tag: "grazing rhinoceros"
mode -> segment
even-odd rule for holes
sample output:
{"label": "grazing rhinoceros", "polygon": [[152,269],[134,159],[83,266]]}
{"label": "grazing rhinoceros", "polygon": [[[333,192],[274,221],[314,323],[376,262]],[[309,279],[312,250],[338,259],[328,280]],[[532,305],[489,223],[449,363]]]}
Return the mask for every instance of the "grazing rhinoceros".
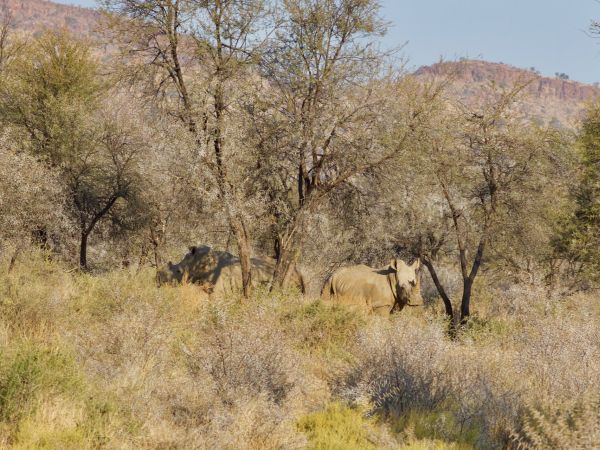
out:
{"label": "grazing rhinoceros", "polygon": [[[190,247],[190,251],[186,254],[180,263],[174,264],[169,261],[167,266],[157,271],[157,281],[159,285],[186,282],[199,284],[208,291],[219,295],[238,292],[242,289],[242,276],[239,258],[227,252],[214,250],[206,245]],[[254,287],[271,282],[275,266],[275,260],[268,257],[257,257],[251,258],[252,274],[252,283]],[[300,291],[304,293],[304,284],[302,276],[297,270],[292,270],[288,276],[285,285],[297,287]]]}
{"label": "grazing rhinoceros", "polygon": [[334,272],[325,285],[322,291],[322,299],[353,306],[376,314],[384,315],[400,310],[406,305],[415,306],[422,305],[423,301],[420,292],[420,280],[418,272],[420,265],[419,259],[410,265],[399,259],[393,259],[389,265],[380,269],[376,269],[363,265],[358,265],[341,268]]}

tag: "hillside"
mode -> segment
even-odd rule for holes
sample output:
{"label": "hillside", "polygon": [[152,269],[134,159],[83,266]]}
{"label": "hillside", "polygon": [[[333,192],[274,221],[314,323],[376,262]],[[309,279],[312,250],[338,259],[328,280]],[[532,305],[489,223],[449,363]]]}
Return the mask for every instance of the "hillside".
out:
{"label": "hillside", "polygon": [[535,72],[500,63],[496,63],[474,60],[468,60],[457,62],[445,62],[419,68],[415,73],[418,77],[428,77],[434,75],[451,74],[455,79],[451,88],[452,92],[465,102],[478,98],[489,83],[494,82],[502,87],[507,87],[519,82],[530,82],[525,90],[526,95],[520,104],[520,109],[534,120],[570,128],[575,127],[584,105],[600,95],[600,88],[590,85],[574,81],[542,76]]}
{"label": "hillside", "polygon": [[63,28],[78,36],[90,36],[94,32],[99,16],[98,12],[88,8],[60,4],[43,0],[5,0],[6,7],[12,18],[12,27],[19,31],[35,33],[47,29],[58,29]]}
{"label": "hillside", "polygon": [[[492,81],[502,86],[508,86],[520,80],[532,80],[527,89],[527,97],[521,104],[521,110],[534,120],[573,129],[585,103],[600,95],[600,88],[574,81],[542,76],[535,72],[504,64],[475,60],[467,60],[458,62],[445,62],[419,68],[415,73],[418,77],[424,77],[452,72],[456,78],[452,88],[453,93],[466,102],[479,97],[487,84]],[[8,8],[12,15],[14,28],[21,31],[34,32],[50,28],[64,28],[79,36],[93,36],[100,15],[92,9],[55,3],[44,0],[5,0]]]}

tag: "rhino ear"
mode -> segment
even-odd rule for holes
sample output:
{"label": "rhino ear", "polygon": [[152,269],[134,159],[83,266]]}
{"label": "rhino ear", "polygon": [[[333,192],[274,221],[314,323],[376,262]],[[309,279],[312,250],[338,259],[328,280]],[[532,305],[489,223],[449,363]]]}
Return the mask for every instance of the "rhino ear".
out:
{"label": "rhino ear", "polygon": [[418,271],[419,270],[421,266],[421,262],[420,258],[418,258],[411,264],[411,268],[416,271]]}
{"label": "rhino ear", "polygon": [[399,270],[398,269],[398,259],[394,258],[395,259],[392,259],[390,263],[390,267],[395,271]]}
{"label": "rhino ear", "polygon": [[193,255],[196,253],[197,247],[195,246],[190,246],[189,249],[190,253]]}
{"label": "rhino ear", "polygon": [[173,266],[173,263],[170,261],[168,261],[167,265],[170,270]]}

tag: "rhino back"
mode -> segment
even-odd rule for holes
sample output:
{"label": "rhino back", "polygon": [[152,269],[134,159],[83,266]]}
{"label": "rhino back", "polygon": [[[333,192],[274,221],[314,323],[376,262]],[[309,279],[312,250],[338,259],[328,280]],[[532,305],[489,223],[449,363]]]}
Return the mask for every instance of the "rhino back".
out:
{"label": "rhino back", "polygon": [[238,293],[242,287],[242,279],[241,266],[239,263],[229,261],[228,263],[219,265],[218,270],[215,270],[211,282],[214,286],[213,293],[219,295],[225,295]]}
{"label": "rhino back", "polygon": [[381,308],[387,308],[391,309],[394,303],[394,298],[386,275],[383,270],[373,268],[363,265],[358,265],[340,269],[333,274],[331,280],[334,301],[344,304],[355,305],[365,307],[373,310]]}
{"label": "rhino back", "polygon": [[261,283],[267,283],[271,281],[272,277],[275,267],[275,261],[273,258],[265,257],[252,257],[251,260],[253,281]]}

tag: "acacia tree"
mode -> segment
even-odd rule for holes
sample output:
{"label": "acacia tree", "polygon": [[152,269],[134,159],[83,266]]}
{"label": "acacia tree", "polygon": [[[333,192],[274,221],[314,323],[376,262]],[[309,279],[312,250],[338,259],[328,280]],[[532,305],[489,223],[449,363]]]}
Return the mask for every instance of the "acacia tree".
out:
{"label": "acacia tree", "polygon": [[92,59],[88,45],[62,33],[47,33],[32,42],[14,60],[7,69],[10,73],[0,91],[0,106],[5,124],[22,134],[25,148],[59,174],[66,188],[69,209],[78,226],[80,241],[79,264],[82,269],[87,269],[87,250],[89,237],[100,221],[108,217],[119,199],[127,199],[132,192],[130,188],[135,178],[134,168],[139,144],[133,144],[129,130],[118,129],[123,120],[111,121],[110,103],[100,103],[100,95],[108,91],[99,81],[96,64]]}
{"label": "acacia tree", "polygon": [[36,231],[41,227],[48,231],[50,235],[58,235],[63,236],[67,234],[68,222],[65,212],[65,201],[57,202],[57,199],[66,199],[58,176],[45,165],[32,156],[18,150],[3,136],[0,143],[0,254],[5,253],[7,249],[11,249],[8,271],[12,269],[20,252],[24,249]]}
{"label": "acacia tree", "polygon": [[570,262],[572,275],[577,282],[592,281],[599,282],[600,254],[599,246],[600,242],[600,107],[596,105],[588,109],[577,139],[577,145],[581,167],[577,185],[573,190],[571,197],[574,207],[572,214],[562,221],[559,232],[554,242],[554,247],[558,256]]}
{"label": "acacia tree", "polygon": [[[563,149],[560,137],[551,129],[537,129],[527,123],[511,109],[522,87],[518,86],[506,92],[491,91],[481,106],[444,106],[427,133],[423,135],[418,149],[407,163],[411,167],[402,199],[403,213],[407,226],[397,232],[398,243],[420,257],[427,268],[443,302],[448,316],[464,322],[469,318],[473,284],[493,246],[501,240],[512,238],[504,233],[508,225],[514,229],[514,221],[522,217],[516,212],[542,192],[557,178],[557,162]],[[443,284],[438,274],[438,264],[449,258],[454,259],[459,269],[462,286],[460,295],[459,314],[455,314],[451,294]]]}
{"label": "acacia tree", "polygon": [[12,42],[11,37],[11,28],[13,25],[13,15],[8,4],[7,0],[2,0],[0,3],[0,77],[5,66],[19,50],[19,46]]}
{"label": "acacia tree", "polygon": [[[386,58],[375,46],[376,38],[385,32],[385,25],[379,17],[379,3],[373,0],[285,0],[284,5],[284,21],[261,64],[263,76],[270,82],[271,89],[254,103],[252,110],[256,144],[260,157],[261,179],[272,209],[277,266],[275,271],[274,286],[282,283],[291,266],[298,259],[303,240],[315,218],[327,205],[327,200],[334,191],[350,184],[361,174],[389,162],[406,149],[406,145],[436,93],[429,91],[409,105],[408,98],[415,94],[404,90],[407,85],[394,74],[382,76]],[[385,113],[391,101],[406,102],[408,115],[398,119],[405,127],[403,136],[398,138],[393,146],[382,146],[381,137],[385,128]]]}
{"label": "acacia tree", "polygon": [[138,238],[141,238],[142,261],[146,258],[148,250],[152,255],[153,264],[157,267],[162,266],[169,242],[191,242],[199,233],[206,234],[217,231],[217,236],[226,233],[228,229],[227,223],[222,214],[215,214],[211,205],[215,204],[218,195],[212,187],[211,181],[206,177],[198,177],[196,167],[199,163],[195,150],[197,145],[192,134],[188,132],[185,124],[179,120],[164,114],[150,113],[138,110],[139,115],[143,117],[148,129],[145,133],[149,142],[144,151],[145,158],[141,168],[144,188],[141,193],[150,219],[138,233]]}
{"label": "acacia tree", "polygon": [[249,296],[251,281],[251,242],[250,229],[245,215],[242,189],[235,181],[237,172],[244,169],[231,164],[237,149],[228,138],[228,129],[235,120],[236,110],[232,107],[238,92],[235,83],[252,76],[250,69],[264,40],[266,2],[261,0],[176,1],[105,0],[103,5],[111,15],[106,25],[121,50],[127,79],[135,82],[144,81],[146,92],[156,99],[165,100],[160,104],[167,107],[184,123],[195,137],[199,154],[206,155],[198,172],[211,171],[219,196],[219,203],[226,213],[231,230],[236,239],[241,263],[244,295]]}
{"label": "acacia tree", "polygon": [[[109,219],[121,229],[124,222],[131,221],[131,209],[124,208],[119,215],[119,201],[134,203],[139,195],[136,187],[139,183],[137,167],[138,160],[145,145],[142,137],[137,134],[132,122],[126,116],[126,110],[112,111],[110,106],[106,106],[95,115],[99,126],[92,130],[92,139],[84,148],[80,148],[75,159],[63,168],[68,189],[72,196],[73,214],[78,220],[80,235],[80,267],[87,269],[87,250],[89,237],[101,220]],[[140,214],[134,214],[136,219],[140,219]]]}

